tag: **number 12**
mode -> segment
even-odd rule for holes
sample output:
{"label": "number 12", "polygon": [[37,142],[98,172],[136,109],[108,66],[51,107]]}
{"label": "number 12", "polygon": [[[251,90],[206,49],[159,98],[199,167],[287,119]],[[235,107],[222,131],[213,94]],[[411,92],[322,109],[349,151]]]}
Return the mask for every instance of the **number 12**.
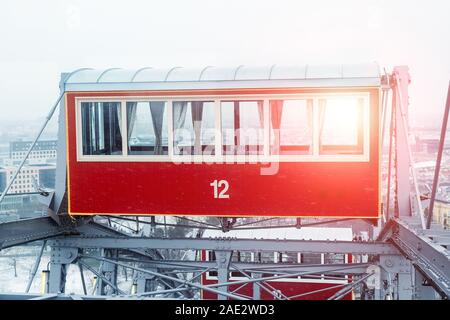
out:
{"label": "number 12", "polygon": [[[215,180],[209,185],[212,186],[214,189],[214,198],[219,199],[226,199],[230,198],[229,194],[227,194],[228,188],[229,190],[229,185],[228,181],[224,180],[219,180],[221,181]],[[223,189],[221,189],[219,193],[219,190],[221,188]]]}

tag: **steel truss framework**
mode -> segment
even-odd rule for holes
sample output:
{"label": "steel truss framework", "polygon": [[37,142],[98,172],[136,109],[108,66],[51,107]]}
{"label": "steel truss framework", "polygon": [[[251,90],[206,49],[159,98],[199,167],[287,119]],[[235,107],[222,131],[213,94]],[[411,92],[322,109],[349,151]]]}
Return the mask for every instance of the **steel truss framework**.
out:
{"label": "steel truss framework", "polygon": [[[196,229],[237,229],[295,227],[306,226],[299,220],[279,225],[260,225],[274,218],[242,222],[235,219],[221,218],[218,224],[182,217],[179,224],[162,223],[153,217],[146,218],[130,217],[93,217],[73,219],[66,214],[66,150],[64,130],[59,130],[56,187],[54,192],[42,191],[42,202],[48,205],[48,217],[43,217],[0,224],[0,250],[38,241],[41,247],[24,294],[0,294],[0,299],[45,299],[64,300],[176,298],[181,299],[198,299],[200,290],[217,294],[218,298],[242,300],[260,299],[263,292],[270,294],[275,299],[286,300],[304,298],[319,292],[330,291],[329,299],[341,299],[350,292],[358,292],[360,299],[448,299],[450,295],[450,233],[439,225],[428,223],[419,195],[408,138],[406,111],[408,73],[407,68],[400,67],[384,77],[383,98],[383,135],[386,130],[385,123],[390,123],[389,169],[387,195],[383,219],[378,223],[385,224],[376,241],[316,241],[275,239],[198,238],[179,238],[157,237],[151,232],[142,233],[144,229],[175,227]],[[352,264],[320,264],[240,262],[232,259],[234,251],[264,252],[269,251],[308,253],[342,253],[353,255]],[[348,280],[326,288],[289,296],[275,290],[270,281],[301,276],[320,279],[342,279],[345,274]],[[45,246],[52,247],[44,295],[28,294]],[[83,295],[69,295],[65,293],[67,269],[70,264],[78,266],[83,289]],[[126,292],[118,286],[119,269],[133,270],[133,286]],[[59,126],[64,129],[64,88],[61,84],[61,95],[49,114],[37,140],[60,103]],[[200,261],[197,253],[201,250],[214,250],[216,259],[212,261]],[[202,284],[199,280],[206,272],[216,272],[218,281],[213,284]],[[93,292],[87,292],[85,272],[92,272],[97,278]],[[239,289],[253,283],[252,295],[246,296],[239,293]],[[337,222],[334,220],[321,220],[308,225],[323,225]],[[238,272],[242,279],[230,281],[230,272]],[[163,253],[168,251],[175,252],[176,259],[165,257]],[[392,108],[388,108],[389,92],[392,92]],[[28,151],[18,170],[19,171],[33,147],[34,143]],[[411,193],[410,176],[415,184]],[[445,129],[441,139],[445,139]],[[395,192],[391,194],[392,185]]]}

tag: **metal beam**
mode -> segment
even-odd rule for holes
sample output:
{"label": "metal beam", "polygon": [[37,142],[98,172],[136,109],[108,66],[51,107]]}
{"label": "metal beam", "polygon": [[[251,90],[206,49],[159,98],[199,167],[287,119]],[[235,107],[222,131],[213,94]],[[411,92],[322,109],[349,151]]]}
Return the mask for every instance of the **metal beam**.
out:
{"label": "metal beam", "polygon": [[[410,169],[410,157],[409,159],[407,128],[403,128],[408,117],[408,87],[410,80],[409,70],[407,66],[396,66],[393,71],[393,91],[392,104],[395,111],[395,131],[396,163],[396,193],[398,209],[397,214],[407,216],[411,216],[411,208],[410,193],[411,189],[409,173]],[[406,105],[404,105],[402,109],[401,102],[405,101]]]}
{"label": "metal beam", "polygon": [[[206,287],[211,288],[226,286],[239,284],[248,283],[254,283],[264,281],[265,281],[288,278],[295,276],[303,276],[313,274],[317,272],[317,271],[307,271],[303,272],[299,272],[290,274],[288,276],[284,274],[257,278],[248,279],[244,280],[239,280],[222,283],[221,283],[206,285]],[[345,268],[339,267],[335,269],[340,269],[345,270]]]}
{"label": "metal beam", "polygon": [[[276,289],[269,284],[269,283],[258,281],[257,280],[254,284],[262,289],[267,292],[275,298],[273,299],[278,299],[277,295],[275,293]],[[261,278],[261,274],[259,274],[260,276],[255,277],[251,276],[254,274],[250,274],[239,268],[234,264],[232,266],[234,270],[238,271],[239,272],[248,278],[257,279]],[[281,291],[280,294],[281,298],[287,299],[287,298]],[[257,290],[254,290],[253,295],[254,296],[256,292],[255,291]]]}
{"label": "metal beam", "polygon": [[278,271],[278,274],[283,273],[292,273],[312,271],[315,273],[334,274],[338,275],[347,274],[362,274],[367,273],[367,269],[373,264],[365,263],[356,263],[352,264],[351,263],[347,264],[335,264],[313,265],[303,265],[299,264],[294,266],[284,266],[283,264],[275,265],[271,268],[261,267],[256,267],[242,268],[249,272],[258,272],[265,273],[271,270]]}
{"label": "metal beam", "polygon": [[300,240],[281,240],[249,239],[225,238],[205,239],[193,238],[169,238],[133,237],[110,237],[112,236],[100,237],[68,236],[62,238],[55,238],[53,242],[55,246],[73,247],[82,248],[106,248],[129,249],[169,249],[192,250],[227,250],[250,251],[269,251],[315,253],[335,253],[372,254],[376,255],[383,254],[399,254],[399,252],[392,244],[380,242],[326,241]]}
{"label": "metal beam", "polygon": [[103,300],[118,299],[118,297],[121,299],[132,299],[128,296],[103,296],[83,295],[54,294],[48,294],[42,295],[34,293],[0,293],[0,301],[3,300]]}
{"label": "metal beam", "polygon": [[[89,219],[88,223],[77,223],[76,232],[95,237],[106,237],[104,236],[124,238],[130,237],[130,234],[121,232],[112,228],[96,222],[91,219]],[[135,255],[138,255],[146,259],[163,259],[160,253],[156,250],[150,250],[146,247],[138,249],[129,249],[130,252]],[[50,242],[50,246],[55,246],[54,240]],[[80,220],[78,217],[76,221]],[[191,298],[189,295],[187,298]],[[170,280],[167,281],[170,283]]]}
{"label": "metal beam", "polygon": [[[218,281],[219,283],[228,282],[229,278],[229,269],[231,261],[232,254],[233,252],[231,251],[217,250],[215,252],[217,268],[217,275]],[[227,300],[227,296],[223,295],[224,294],[219,294],[218,296],[218,300]],[[228,286],[223,286],[225,287],[220,287],[219,290],[220,291],[227,293],[228,291]]]}
{"label": "metal beam", "polygon": [[84,295],[87,295],[87,290],[86,283],[85,281],[83,268],[81,264],[79,263],[77,264],[79,269],[81,281]]}
{"label": "metal beam", "polygon": [[[118,289],[117,284],[117,265],[110,263],[105,262],[101,264],[99,272],[103,277],[98,278],[97,293],[99,295],[110,295],[109,291],[113,290],[116,295]],[[103,257],[109,258],[115,261],[117,254],[117,250],[109,250],[103,249],[101,253]],[[102,279],[108,279],[114,286],[108,285],[110,284],[106,282]]]}
{"label": "metal beam", "polygon": [[70,230],[69,228],[60,226],[49,217],[40,217],[38,218],[27,219],[3,223],[0,224],[0,250],[11,247],[28,243],[34,241],[46,239],[60,235],[61,235]]}
{"label": "metal beam", "polygon": [[28,293],[32,284],[33,281],[38,268],[40,264],[41,258],[43,254],[44,250],[46,246],[46,241],[44,241],[38,254],[34,265],[31,271],[29,280],[26,287],[25,292]]}
{"label": "metal beam", "polygon": [[[291,263],[269,263],[247,262],[232,262],[233,266],[245,271],[259,273],[267,273],[273,271],[276,273],[291,273],[316,270],[318,273],[337,274],[335,275],[348,274],[362,274],[367,272],[367,268],[371,266],[371,263],[358,263],[336,264],[313,264]],[[217,263],[214,261],[202,261],[180,260],[147,260],[119,257],[118,261],[143,264],[149,267],[162,270],[166,269],[171,270],[176,273],[181,272],[206,272],[209,270],[215,270]],[[345,271],[341,270],[335,270],[340,267],[345,268]]]}
{"label": "metal beam", "polygon": [[50,272],[48,282],[49,284],[48,289],[49,293],[64,293],[65,291],[66,278],[67,270],[67,264],[57,263],[51,262],[49,266],[50,268]]}
{"label": "metal beam", "polygon": [[97,257],[91,256],[83,256],[81,257],[88,258],[93,258],[101,261],[115,263],[124,267],[129,268],[141,272],[156,276],[160,278],[174,281],[178,283],[197,288],[212,292],[212,293],[221,294],[233,299],[242,300],[246,300],[248,299],[226,292],[222,292],[219,290],[210,287],[195,283],[185,280],[169,276],[153,271],[141,268],[135,267],[130,265],[115,261],[104,258]]}
{"label": "metal beam", "polygon": [[200,290],[200,288],[192,288],[182,285],[172,289],[168,289],[151,291],[140,293],[134,294],[129,296],[140,296],[138,297],[147,296],[151,296],[163,294],[174,293],[179,293],[183,291],[190,290]]}
{"label": "metal beam", "polygon": [[47,294],[39,296],[29,299],[32,300],[51,300],[57,297],[59,295],[55,294]]}
{"label": "metal beam", "polygon": [[79,261],[80,264],[87,269],[93,273],[98,277],[97,280],[98,281],[100,279],[109,285],[120,294],[127,294],[121,290],[113,283],[108,279],[100,272],[96,271],[93,267],[90,266],[86,263],[82,261]]}
{"label": "metal beam", "polygon": [[339,300],[341,299],[347,294],[358,284],[365,280],[369,277],[373,275],[373,273],[369,273],[371,274],[368,274],[355,281],[353,281],[348,284],[343,288],[327,299],[329,300]]}
{"label": "metal beam", "polygon": [[407,258],[410,259],[414,266],[420,270],[424,276],[426,276],[432,286],[445,298],[450,298],[450,252],[440,245],[435,243],[430,239],[420,234],[415,229],[399,219],[394,219],[389,227],[394,230],[392,233],[391,239]]}
{"label": "metal beam", "polygon": [[[210,268],[208,268],[198,272],[198,274],[190,279],[188,280],[192,282],[193,281],[201,277],[202,275],[210,270]],[[180,288],[184,286],[185,285],[181,284],[179,285],[175,288],[173,289],[177,289]],[[186,288],[189,289],[199,289],[197,288]]]}
{"label": "metal beam", "polygon": [[[358,263],[336,264],[320,264],[282,263],[272,264],[274,263],[258,263],[232,262],[233,266],[240,270],[245,270],[246,272],[263,273],[286,273],[309,272],[331,274],[341,275],[344,274],[363,274],[367,273],[367,269],[374,264],[368,263]],[[133,262],[135,263],[144,264],[148,267],[162,270],[167,269],[171,270],[175,273],[180,272],[185,272],[187,270],[192,272],[191,268],[198,268],[193,272],[205,272],[209,270],[215,270],[217,265],[215,261],[200,261],[178,260],[146,260],[124,259],[120,258],[119,261]],[[85,255],[86,260],[87,259],[92,256]]]}

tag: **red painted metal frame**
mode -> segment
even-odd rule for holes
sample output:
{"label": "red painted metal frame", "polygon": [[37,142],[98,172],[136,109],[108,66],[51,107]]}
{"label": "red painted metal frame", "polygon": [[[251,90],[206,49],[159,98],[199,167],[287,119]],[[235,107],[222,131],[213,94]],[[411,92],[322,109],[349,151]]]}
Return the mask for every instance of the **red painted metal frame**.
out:
{"label": "red painted metal frame", "polygon": [[[95,214],[118,215],[162,215],[219,216],[315,217],[378,218],[380,213],[380,180],[379,101],[380,91],[378,87],[372,88],[280,89],[210,90],[183,91],[91,92],[70,92],[66,94],[68,174],[69,214],[74,215],[90,215]],[[152,96],[213,95],[266,94],[319,93],[334,93],[336,92],[370,92],[370,160],[366,162],[280,162],[278,174],[272,175],[261,175],[259,170],[269,164],[177,164],[170,162],[77,162],[75,98],[101,97]],[[230,183],[229,199],[214,199],[210,182],[225,179]]]}

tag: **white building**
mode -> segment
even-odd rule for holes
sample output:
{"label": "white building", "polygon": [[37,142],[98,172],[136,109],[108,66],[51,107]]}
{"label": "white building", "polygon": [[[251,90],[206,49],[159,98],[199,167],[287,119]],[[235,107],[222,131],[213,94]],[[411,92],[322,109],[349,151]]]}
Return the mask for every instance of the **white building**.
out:
{"label": "white building", "polygon": [[[9,191],[8,194],[15,194],[37,192],[36,186],[41,186],[47,188],[54,188],[56,165],[52,164],[37,164],[33,165],[24,166],[16,178]],[[0,167],[0,192],[2,192],[11,181],[17,168],[13,166],[6,166],[4,167]]]}
{"label": "white building", "polygon": [[[45,140],[41,141],[38,141],[34,147],[27,160],[31,164],[40,164],[50,162],[55,162],[57,155],[57,140]],[[10,143],[10,160],[7,165],[13,165],[19,163],[25,156],[32,143],[31,141],[14,141]]]}

